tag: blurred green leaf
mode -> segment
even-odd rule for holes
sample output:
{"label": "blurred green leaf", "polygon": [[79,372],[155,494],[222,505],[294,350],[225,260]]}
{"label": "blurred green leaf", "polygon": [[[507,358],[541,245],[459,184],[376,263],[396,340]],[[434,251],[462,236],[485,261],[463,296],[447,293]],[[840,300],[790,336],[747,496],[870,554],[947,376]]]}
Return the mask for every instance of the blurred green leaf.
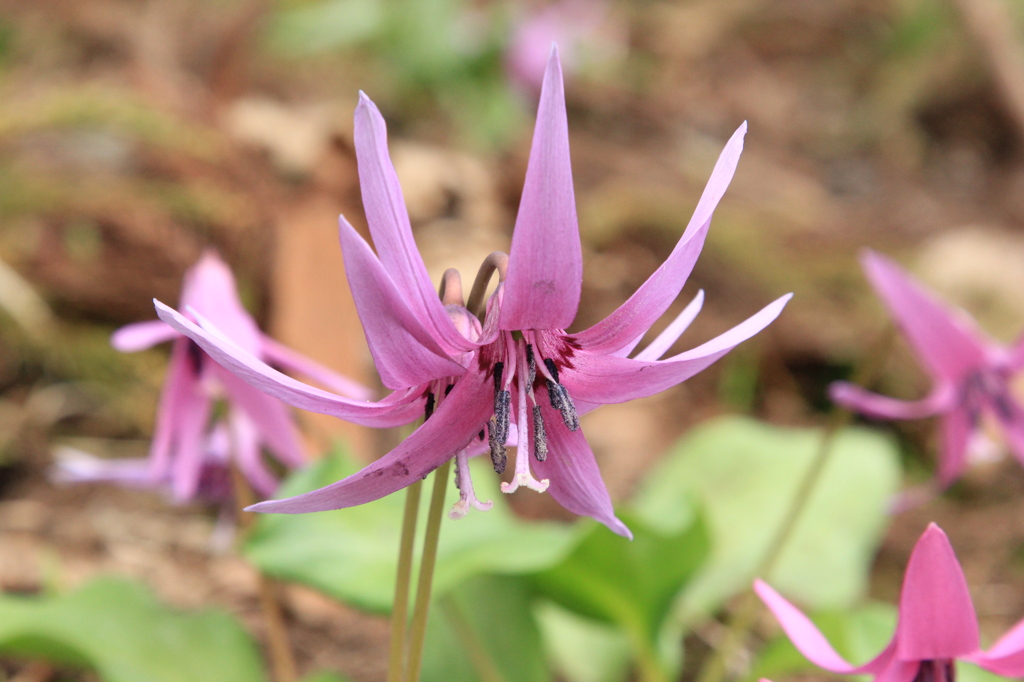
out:
{"label": "blurred green leaf", "polygon": [[335,672],[322,671],[320,672],[314,673],[302,679],[302,682],[350,682],[350,678]]}
{"label": "blurred green leaf", "polygon": [[[877,602],[871,602],[848,612],[824,612],[815,615],[812,619],[836,650],[852,663],[861,664],[871,659],[883,650],[893,636],[896,624],[896,609],[893,605]],[[819,670],[798,651],[784,634],[780,633],[762,649],[748,676],[749,681],[762,678],[779,679],[799,673]]]}
{"label": "blurred green leaf", "polygon": [[364,0],[330,0],[289,10],[279,15],[271,30],[271,42],[280,49],[293,54],[308,54],[352,45],[373,38],[383,29],[384,14],[381,2],[368,2]]}
{"label": "blurred green leaf", "polygon": [[534,608],[547,652],[560,676],[571,682],[620,682],[627,679],[632,658],[628,639],[622,631],[612,626],[580,616],[551,602],[544,601]]}
{"label": "blurred green leaf", "polygon": [[632,530],[635,539],[629,541],[614,534],[602,525],[594,523],[586,536],[560,564],[538,574],[534,580],[540,592],[550,599],[581,615],[619,625],[627,631],[652,643],[675,596],[706,558],[709,551],[709,542],[704,524],[698,519],[679,532],[663,533],[652,529],[642,522],[620,513],[620,517]]}
{"label": "blurred green leaf", "polygon": [[53,597],[0,596],[0,652],[92,668],[107,682],[253,682],[266,679],[256,646],[239,624],[228,614],[208,611],[196,614],[184,614],[161,605],[141,586],[124,580],[100,579],[71,594]]}
{"label": "blurred green leaf", "polygon": [[551,678],[544,665],[540,634],[530,606],[530,593],[523,579],[495,576],[479,576],[464,583],[436,602],[431,611],[424,653],[422,676],[423,682],[543,682]]}
{"label": "blurred green leaf", "polygon": [[[681,616],[689,621],[719,608],[725,599],[747,588],[820,445],[822,430],[768,426],[748,418],[730,417],[714,420],[690,432],[651,475],[636,501],[636,512],[651,525],[671,532],[689,524],[694,510],[687,497],[697,501],[706,518],[713,546],[711,556],[685,591]],[[831,456],[786,547],[769,579],[773,586],[802,603],[818,608],[835,608],[851,604],[864,594],[870,562],[888,520],[887,507],[900,481],[897,444],[877,432],[861,428],[849,428],[834,437]]]}
{"label": "blurred green leaf", "polygon": [[[284,579],[308,584],[344,601],[372,611],[385,612],[391,608],[405,491],[371,503],[343,510],[306,514],[261,516],[244,551],[264,572]],[[485,462],[473,463],[474,485],[481,500],[493,499],[495,508],[488,512],[472,512],[460,521],[443,521],[434,580],[434,594],[440,596],[472,576],[487,573],[511,575],[534,572],[555,564],[568,552],[575,536],[572,527],[552,522],[529,522],[516,518],[505,504],[496,477]],[[358,469],[357,464],[340,450],[290,477],[279,492],[280,498],[298,494],[338,481]],[[446,504],[450,507],[458,498],[458,490],[450,484]],[[424,494],[420,520],[425,519],[429,494]]]}

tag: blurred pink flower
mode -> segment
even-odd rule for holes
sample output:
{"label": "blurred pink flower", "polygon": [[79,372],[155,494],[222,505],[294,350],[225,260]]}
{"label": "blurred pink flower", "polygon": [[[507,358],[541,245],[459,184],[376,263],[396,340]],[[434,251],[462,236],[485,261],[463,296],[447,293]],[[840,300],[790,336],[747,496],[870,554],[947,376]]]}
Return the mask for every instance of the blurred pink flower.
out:
{"label": "blurred pink flower", "polygon": [[[79,456],[62,458],[56,476],[65,481],[103,480],[144,487],[168,488],[176,502],[185,502],[199,495],[217,499],[231,492],[227,477],[230,455],[256,491],[265,496],[273,494],[278,482],[263,462],[261,449],[266,448],[285,467],[292,468],[304,464],[296,428],[286,408],[274,399],[258,391],[215,363],[192,341],[163,322],[156,320],[129,325],[115,332],[110,342],[121,352],[138,351],[166,341],[173,341],[167,376],[160,399],[152,443],[148,460],[107,460]],[[240,302],[230,268],[210,250],[186,273],[181,299],[182,306],[218,323],[218,328],[243,349],[281,367],[298,372],[348,395],[366,398],[369,390],[299,355],[261,333]],[[214,401],[223,397],[229,406],[223,418],[211,420]]]}
{"label": "blurred pink flower", "polygon": [[887,682],[951,682],[955,680],[954,662],[958,659],[972,662],[997,674],[1016,677],[1024,674],[1024,622],[1020,623],[987,652],[980,650],[977,618],[964,575],[945,533],[933,522],[926,530],[915,546],[907,566],[900,598],[897,627],[893,638],[880,654],[867,663],[857,666],[850,664],[835,651],[815,625],[807,617],[764,582],[755,580],[754,589],[776,618],[797,649],[814,664],[829,671],[842,674],[871,674],[875,680]]}
{"label": "blurred pink flower", "polygon": [[506,70],[511,80],[527,92],[538,93],[542,87],[542,78],[553,44],[559,45],[563,67],[570,73],[586,63],[615,61],[625,53],[625,36],[617,33],[609,23],[610,3],[602,0],[560,0],[554,3],[535,9],[514,24],[505,56]]}
{"label": "blurred pink flower", "polygon": [[359,472],[337,483],[290,499],[260,503],[251,508],[258,511],[297,513],[348,507],[375,500],[415,482],[455,456],[462,497],[453,515],[465,514],[466,505],[483,506],[473,498],[467,459],[471,454],[489,450],[496,471],[505,470],[505,449],[515,428],[518,434],[514,479],[501,490],[511,492],[521,486],[548,492],[567,510],[594,518],[626,537],[630,531],[617,519],[593,454],[579,427],[578,416],[602,404],[623,402],[662,391],[698,373],[774,320],[790,298],[786,295],[722,335],[694,349],[659,361],[699,311],[701,296],[635,359],[626,357],[679,294],[701,251],[713,210],[726,190],[739,158],[745,126],[727,144],[688,226],[669,258],[628,301],[599,324],[575,335],[564,332],[577,313],[582,283],[582,253],[575,206],[561,68],[553,51],[547,65],[531,152],[507,266],[499,266],[499,286],[487,304],[483,326],[461,303],[461,294],[438,299],[415,244],[400,187],[388,155],[385,124],[375,106],[364,95],[356,111],[355,140],[364,205],[377,255],[343,218],[340,229],[347,274],[373,357],[384,384],[395,391],[381,403],[356,403],[313,390],[272,371],[200,319],[198,326],[158,302],[159,315],[248,382],[291,404],[369,425],[381,406],[416,404],[430,417],[397,448]]}
{"label": "blurred pink flower", "polygon": [[933,379],[933,390],[919,401],[903,401],[875,394],[845,382],[834,383],[830,388],[830,396],[835,402],[872,417],[900,420],[940,416],[941,439],[938,480],[944,488],[962,474],[980,429],[982,416],[990,413],[1001,426],[1011,449],[1020,460],[1024,462],[1024,413],[1010,391],[1010,380],[1024,364],[1024,339],[1010,349],[1004,348],[984,335],[964,312],[944,304],[890,260],[868,250],[861,259],[867,277]]}

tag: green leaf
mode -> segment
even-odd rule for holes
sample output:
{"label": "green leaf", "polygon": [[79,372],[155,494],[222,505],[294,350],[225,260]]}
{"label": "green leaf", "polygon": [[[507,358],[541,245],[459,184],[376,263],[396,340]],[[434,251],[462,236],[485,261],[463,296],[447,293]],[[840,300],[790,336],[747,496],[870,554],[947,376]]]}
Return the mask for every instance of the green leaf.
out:
{"label": "green leaf", "polygon": [[[812,619],[836,650],[849,661],[855,664],[865,663],[882,651],[891,639],[895,630],[897,614],[893,605],[877,602],[870,602],[849,612],[825,612],[816,614]],[[762,649],[748,676],[750,681],[762,678],[779,679],[806,672],[819,670],[798,651],[784,634],[780,633]]]}
{"label": "green leaf", "polygon": [[[668,530],[684,527],[695,512],[687,497],[696,501],[704,514],[713,540],[711,556],[685,591],[681,616],[689,622],[719,608],[728,597],[748,588],[821,442],[822,430],[768,426],[748,418],[728,417],[711,421],[688,434],[653,473],[636,501],[636,512],[650,524]],[[843,429],[833,440],[831,455],[792,535],[769,579],[773,586],[800,602],[816,608],[834,608],[851,604],[864,594],[870,562],[888,521],[887,506],[897,490],[900,476],[897,447],[892,440],[866,428]]]}
{"label": "green leaf", "polygon": [[[245,549],[246,555],[267,574],[312,586],[337,598],[371,611],[386,612],[391,608],[405,492],[364,505],[341,510],[308,514],[261,516]],[[473,511],[458,521],[443,520],[434,579],[434,595],[442,595],[472,576],[488,573],[511,575],[529,573],[554,565],[568,552],[575,537],[571,526],[549,522],[526,522],[512,515],[498,489],[498,479],[484,462],[473,463],[473,481],[479,498],[494,500],[494,508],[486,513]],[[278,494],[283,497],[299,494],[337,481],[358,469],[354,462],[340,451],[291,476]],[[430,485],[428,480],[422,499],[420,526],[425,522]],[[458,491],[450,484],[446,504],[450,507],[457,499]]]}
{"label": "green leaf", "polygon": [[628,639],[622,631],[612,626],[579,616],[551,602],[543,601],[534,608],[548,655],[560,676],[570,682],[622,682],[628,678],[632,656]]}
{"label": "green leaf", "polygon": [[302,682],[351,682],[349,677],[333,672],[323,671],[315,673],[303,678]]}
{"label": "green leaf", "polygon": [[492,576],[481,576],[468,581],[435,603],[430,614],[421,678],[425,682],[544,682],[550,679],[544,663],[540,634],[530,606],[530,593],[523,579]]}
{"label": "green leaf", "polygon": [[314,53],[347,46],[373,38],[383,29],[384,14],[380,3],[361,0],[328,0],[323,2],[286,11],[277,18],[271,30],[271,41],[278,49],[296,55]]}
{"label": "green leaf", "polygon": [[583,616],[619,625],[627,631],[652,643],[676,595],[708,555],[709,543],[704,524],[697,520],[681,531],[665,533],[654,530],[642,522],[619,513],[634,535],[632,542],[618,536],[602,525],[594,523],[585,537],[560,564],[534,576],[536,586],[546,597]]}
{"label": "green leaf", "polygon": [[161,605],[141,586],[124,580],[100,579],[71,594],[51,597],[0,596],[0,650],[7,654],[41,658],[58,663],[86,666],[93,669],[107,682],[254,682],[266,679],[254,642],[232,617],[224,613],[209,611],[196,614],[181,613]]}

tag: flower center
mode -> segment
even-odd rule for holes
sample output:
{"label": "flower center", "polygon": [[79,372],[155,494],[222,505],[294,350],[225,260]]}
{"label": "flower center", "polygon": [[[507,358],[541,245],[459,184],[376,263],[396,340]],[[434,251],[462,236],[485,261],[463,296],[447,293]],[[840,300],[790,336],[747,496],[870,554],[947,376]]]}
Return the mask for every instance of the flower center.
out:
{"label": "flower center", "polygon": [[950,659],[938,659],[936,660],[927,660],[921,661],[914,682],[955,682],[956,678],[955,662]]}
{"label": "flower center", "polygon": [[1010,396],[1008,385],[1008,376],[1003,372],[992,369],[974,371],[966,376],[960,388],[960,404],[967,410],[970,415],[973,426],[977,428],[980,424],[983,409],[986,405],[990,406],[1000,420],[1004,422],[1015,422],[1019,415],[1019,409],[1014,401]]}

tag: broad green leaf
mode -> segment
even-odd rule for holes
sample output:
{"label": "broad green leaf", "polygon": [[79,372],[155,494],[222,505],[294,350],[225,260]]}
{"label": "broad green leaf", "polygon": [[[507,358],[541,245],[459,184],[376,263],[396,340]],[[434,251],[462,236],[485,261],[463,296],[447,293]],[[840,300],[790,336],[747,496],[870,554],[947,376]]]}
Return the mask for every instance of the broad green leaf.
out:
{"label": "broad green leaf", "polygon": [[480,576],[466,582],[435,602],[431,609],[421,677],[424,682],[545,682],[551,678],[545,666],[540,634],[531,609],[529,588],[521,578]]}
{"label": "broad green leaf", "polygon": [[[680,616],[690,621],[716,609],[731,595],[748,588],[823,438],[821,430],[770,426],[747,418],[727,417],[714,420],[689,433],[653,473],[636,500],[636,512],[651,525],[668,530],[685,527],[694,512],[688,498],[694,500],[704,513],[712,541],[711,556],[685,591]],[[897,447],[889,438],[864,428],[848,428],[839,433],[832,442],[830,457],[771,576],[765,576],[776,588],[804,604],[817,608],[834,608],[849,605],[863,595],[871,559],[887,523],[887,507],[898,486],[900,474]]]}
{"label": "broad green leaf", "polygon": [[196,614],[181,613],[161,605],[142,586],[119,579],[100,579],[71,594],[51,597],[0,596],[0,651],[9,654],[40,658],[59,663],[85,666],[94,669],[105,682],[256,682],[266,680],[255,643],[232,617],[224,613],[208,611]]}
{"label": "broad green leaf", "polygon": [[[815,615],[812,619],[836,650],[853,664],[865,663],[881,652],[892,638],[896,623],[896,609],[893,605],[877,602],[871,602],[848,612],[824,612]],[[762,678],[781,679],[800,673],[819,670],[800,654],[785,635],[781,632],[760,651],[748,677],[752,681]]]}
{"label": "broad green leaf", "polygon": [[295,54],[308,54],[352,45],[375,37],[383,29],[384,13],[380,3],[361,0],[328,0],[322,2],[289,10],[279,16],[272,27],[271,39],[280,49]]}
{"label": "broad green leaf", "polygon": [[551,602],[543,601],[535,607],[535,614],[540,627],[546,651],[559,675],[570,682],[622,682],[627,679],[630,671],[631,653],[628,638],[620,629],[594,620],[582,617]]}
{"label": "broad green leaf", "polygon": [[[283,515],[266,514],[260,518],[245,549],[246,555],[266,573],[288,580],[305,583],[342,600],[372,611],[385,612],[390,610],[405,495],[404,491],[371,503],[347,509],[309,514]],[[494,508],[487,512],[471,511],[465,518],[455,521],[443,519],[434,580],[434,595],[442,595],[470,577],[488,572],[509,575],[534,572],[555,564],[569,550],[575,536],[571,526],[550,522],[529,522],[516,518],[506,506],[496,477],[485,462],[473,463],[473,482],[480,500],[494,500]],[[287,497],[327,485],[357,470],[355,463],[340,451],[293,475],[282,487],[278,496]],[[428,478],[424,483],[419,526],[424,526],[433,478]],[[448,485],[448,508],[457,500],[458,492],[452,484]]]}
{"label": "broad green leaf", "polygon": [[672,533],[659,532],[639,521],[619,513],[634,535],[632,542],[618,536],[602,525],[593,523],[590,530],[561,563],[537,574],[533,579],[540,592],[553,601],[583,616],[615,624],[654,645],[655,638],[674,598],[708,555],[709,543],[703,523],[698,519],[682,530]]}

